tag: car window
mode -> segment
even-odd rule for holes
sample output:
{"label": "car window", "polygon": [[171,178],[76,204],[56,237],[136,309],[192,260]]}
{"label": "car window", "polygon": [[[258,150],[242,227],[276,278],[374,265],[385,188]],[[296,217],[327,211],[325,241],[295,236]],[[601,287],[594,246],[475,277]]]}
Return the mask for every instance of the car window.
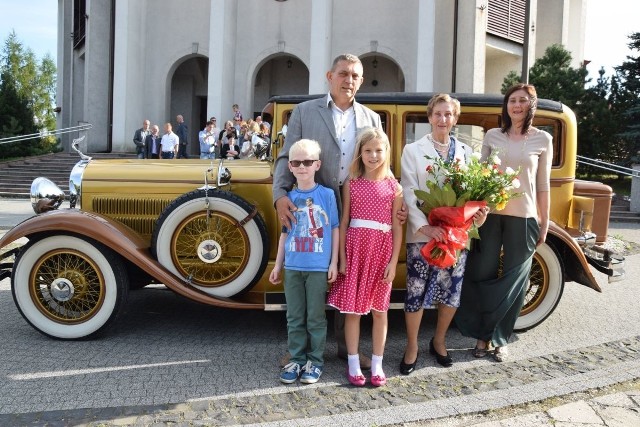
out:
{"label": "car window", "polygon": [[553,150],[552,167],[557,167],[561,166],[562,159],[561,156],[561,143],[563,136],[563,129],[560,121],[548,118],[540,118],[536,117],[534,120],[533,125],[539,129],[548,132],[552,137]]}
{"label": "car window", "polygon": [[388,111],[380,110],[373,110],[380,116],[382,128],[385,133],[392,141],[392,135],[391,137],[389,125],[390,121],[389,113]]}
{"label": "car window", "polygon": [[[462,114],[458,121],[457,125],[452,129],[452,133],[456,138],[472,147],[476,151],[480,150],[484,136],[485,129],[482,125],[473,124],[474,120],[467,120],[471,118]],[[426,113],[409,113],[405,115],[404,132],[404,145],[412,143],[418,140],[431,131],[431,126],[428,122]]]}

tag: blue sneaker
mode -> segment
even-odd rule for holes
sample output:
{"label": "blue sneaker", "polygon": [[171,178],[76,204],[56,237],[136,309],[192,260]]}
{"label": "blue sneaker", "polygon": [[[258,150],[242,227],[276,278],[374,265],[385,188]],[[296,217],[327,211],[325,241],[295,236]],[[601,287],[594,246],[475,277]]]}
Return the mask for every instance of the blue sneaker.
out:
{"label": "blue sneaker", "polygon": [[317,382],[322,374],[323,370],[321,366],[315,365],[309,360],[302,369],[302,374],[300,378],[300,382],[306,384],[312,384]]}
{"label": "blue sneaker", "polygon": [[282,383],[289,384],[293,383],[297,381],[300,375],[301,371],[301,365],[294,362],[289,362],[282,370],[280,376],[280,380]]}

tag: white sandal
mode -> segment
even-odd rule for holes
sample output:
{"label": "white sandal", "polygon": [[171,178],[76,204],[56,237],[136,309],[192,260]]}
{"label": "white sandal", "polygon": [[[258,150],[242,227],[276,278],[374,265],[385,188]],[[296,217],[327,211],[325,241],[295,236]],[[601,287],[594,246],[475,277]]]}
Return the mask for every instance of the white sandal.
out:
{"label": "white sandal", "polygon": [[506,346],[499,346],[495,348],[494,355],[494,359],[498,362],[503,362],[507,360],[509,355],[508,347]]}

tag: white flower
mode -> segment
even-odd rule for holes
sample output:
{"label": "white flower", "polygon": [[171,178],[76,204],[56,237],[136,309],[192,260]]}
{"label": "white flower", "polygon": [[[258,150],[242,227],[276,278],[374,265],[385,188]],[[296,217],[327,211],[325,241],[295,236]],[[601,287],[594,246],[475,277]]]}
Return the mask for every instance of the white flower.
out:
{"label": "white flower", "polygon": [[521,184],[520,185],[520,180],[517,178],[515,178],[512,182],[512,186],[517,189],[518,188],[519,188]]}
{"label": "white flower", "polygon": [[[512,169],[513,168],[507,166],[505,170],[505,174],[512,175],[516,172]],[[497,164],[499,164],[498,162]]]}
{"label": "white flower", "polygon": [[471,155],[472,159],[478,160],[478,162],[481,158],[481,153],[479,152],[473,152]]}
{"label": "white flower", "polygon": [[499,157],[495,156],[493,156],[491,160],[492,160],[493,163],[497,165],[501,165],[501,159]]}

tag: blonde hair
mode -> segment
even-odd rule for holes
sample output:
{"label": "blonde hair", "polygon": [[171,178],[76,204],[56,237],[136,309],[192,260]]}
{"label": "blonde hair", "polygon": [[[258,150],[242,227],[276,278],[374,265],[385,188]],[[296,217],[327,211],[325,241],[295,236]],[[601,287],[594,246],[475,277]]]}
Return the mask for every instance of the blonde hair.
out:
{"label": "blonde hair", "polygon": [[247,124],[247,128],[250,132],[254,133],[258,133],[260,129],[259,130],[259,125],[255,122],[251,122],[253,123]]}
{"label": "blonde hair", "polygon": [[291,158],[294,153],[299,153],[303,152],[309,155],[309,156],[313,158],[308,160],[315,160],[319,159],[321,151],[320,145],[317,141],[308,139],[301,139],[293,144],[289,150],[289,158]]}
{"label": "blonde hair", "polygon": [[362,159],[361,151],[364,145],[376,139],[380,140],[385,147],[386,153],[383,167],[385,170],[385,177],[394,177],[390,169],[390,159],[391,151],[389,139],[385,133],[380,129],[372,127],[366,127],[356,136],[356,146],[353,160],[349,168],[350,176],[353,179],[363,176],[365,172],[365,168]]}

